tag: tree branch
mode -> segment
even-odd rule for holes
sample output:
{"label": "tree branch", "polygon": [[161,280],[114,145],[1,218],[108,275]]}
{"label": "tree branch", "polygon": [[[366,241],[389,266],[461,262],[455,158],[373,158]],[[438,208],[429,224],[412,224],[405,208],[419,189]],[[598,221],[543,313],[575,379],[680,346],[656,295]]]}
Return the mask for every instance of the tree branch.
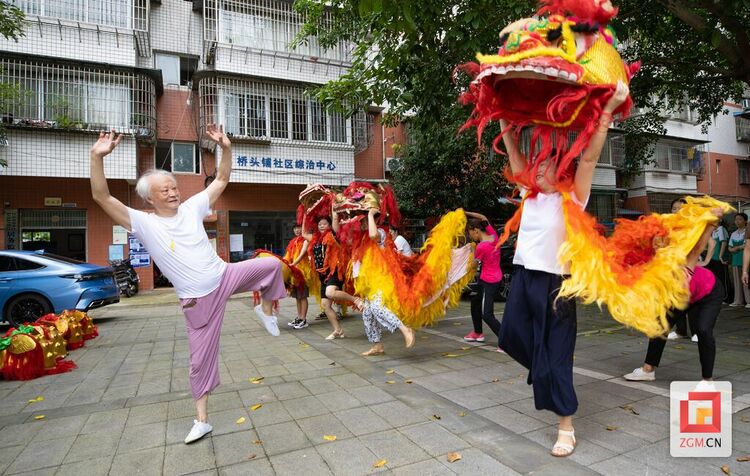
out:
{"label": "tree branch", "polygon": [[[644,61],[646,64],[670,66],[684,66],[690,68],[696,69],[721,76],[736,79],[741,79],[744,73],[743,69],[733,70],[704,65],[697,65],[693,62],[680,60],[675,58],[655,58]],[[695,80],[699,81],[705,79],[703,78],[696,77]],[[714,80],[719,78],[711,77],[713,78],[704,78],[707,79]]]}

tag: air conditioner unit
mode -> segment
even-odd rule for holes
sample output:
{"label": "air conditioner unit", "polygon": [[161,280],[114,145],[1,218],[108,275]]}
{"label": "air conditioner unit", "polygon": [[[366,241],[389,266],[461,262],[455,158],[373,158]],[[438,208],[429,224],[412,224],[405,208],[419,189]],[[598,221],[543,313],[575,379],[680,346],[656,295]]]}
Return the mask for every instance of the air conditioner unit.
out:
{"label": "air conditioner unit", "polygon": [[741,105],[743,110],[747,110],[750,109],[750,98],[743,98],[741,102]]}
{"label": "air conditioner unit", "polygon": [[394,172],[398,170],[398,169],[401,165],[401,161],[402,159],[390,157],[386,158],[385,167],[385,171],[388,172]]}

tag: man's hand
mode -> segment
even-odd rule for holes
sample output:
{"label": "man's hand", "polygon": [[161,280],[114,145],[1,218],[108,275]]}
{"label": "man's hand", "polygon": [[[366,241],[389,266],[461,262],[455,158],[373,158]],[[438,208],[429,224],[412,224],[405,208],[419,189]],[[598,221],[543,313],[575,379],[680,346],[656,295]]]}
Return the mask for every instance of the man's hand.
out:
{"label": "man's hand", "polygon": [[101,158],[111,153],[115,149],[122,139],[123,135],[121,134],[117,135],[114,128],[109,133],[103,132],[100,133],[98,141],[93,145],[90,151],[91,155]]}
{"label": "man's hand", "polygon": [[227,148],[231,147],[231,143],[229,139],[225,134],[223,130],[223,126],[218,126],[218,128],[216,124],[209,124],[206,128],[206,133],[209,138],[218,144],[221,148]]}

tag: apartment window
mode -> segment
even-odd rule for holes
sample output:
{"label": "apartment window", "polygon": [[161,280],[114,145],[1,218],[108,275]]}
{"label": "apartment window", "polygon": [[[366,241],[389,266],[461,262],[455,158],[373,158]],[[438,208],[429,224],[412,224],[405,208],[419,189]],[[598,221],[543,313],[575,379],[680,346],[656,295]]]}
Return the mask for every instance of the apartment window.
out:
{"label": "apartment window", "polygon": [[316,141],[327,141],[327,122],[325,110],[321,104],[316,102],[311,101],[310,104],[311,130],[311,140]]}
{"label": "apartment window", "polygon": [[162,70],[162,77],[164,84],[169,84],[185,86],[192,80],[192,77],[198,66],[198,58],[175,55],[155,53],[155,68]]}
{"label": "apartment window", "polygon": [[270,97],[269,100],[271,135],[271,137],[285,139],[289,138],[289,127],[288,100],[285,98]]}
{"label": "apartment window", "polygon": [[131,28],[133,0],[10,0],[27,14],[57,18],[79,22],[83,22],[122,28]]}
{"label": "apartment window", "polygon": [[750,160],[737,160],[738,166],[739,183],[745,185],[750,184]]}
{"label": "apartment window", "polygon": [[56,122],[59,127],[66,128],[77,128],[82,129],[96,127],[113,127],[124,124],[130,124],[130,91],[127,85],[93,82],[69,82],[65,83],[50,80],[44,82],[40,93],[44,119]]}
{"label": "apartment window", "polygon": [[332,112],[329,114],[331,126],[331,136],[330,141],[340,143],[348,143],[347,138],[347,133],[346,120],[343,114],[336,112]]}
{"label": "apartment window", "polygon": [[158,142],[156,150],[155,167],[176,173],[195,174],[200,174],[200,156],[195,144],[191,143],[175,142]]}
{"label": "apartment window", "polygon": [[700,155],[696,156],[696,152],[693,145],[675,142],[669,142],[663,141],[657,143],[654,149],[653,156],[654,164],[650,167],[653,169],[683,173],[688,173],[695,172],[699,167],[699,163],[697,167],[693,162],[700,159]]}
{"label": "apartment window", "polygon": [[307,101],[302,99],[291,99],[292,109],[292,139],[297,140],[306,141],[308,137],[307,125],[308,121],[307,105]]}

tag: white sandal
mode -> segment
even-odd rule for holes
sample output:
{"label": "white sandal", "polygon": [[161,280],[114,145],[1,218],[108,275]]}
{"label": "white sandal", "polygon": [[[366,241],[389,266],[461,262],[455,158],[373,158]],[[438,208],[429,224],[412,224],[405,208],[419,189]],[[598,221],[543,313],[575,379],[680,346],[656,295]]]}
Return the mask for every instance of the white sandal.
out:
{"label": "white sandal", "polygon": [[[554,445],[550,453],[552,456],[559,457],[567,457],[571,455],[574,451],[576,447],[576,440],[574,430],[566,430],[558,429],[558,441]],[[573,444],[559,442],[559,438],[561,435],[571,437],[573,441]],[[555,450],[562,451],[562,453],[555,453]]]}

